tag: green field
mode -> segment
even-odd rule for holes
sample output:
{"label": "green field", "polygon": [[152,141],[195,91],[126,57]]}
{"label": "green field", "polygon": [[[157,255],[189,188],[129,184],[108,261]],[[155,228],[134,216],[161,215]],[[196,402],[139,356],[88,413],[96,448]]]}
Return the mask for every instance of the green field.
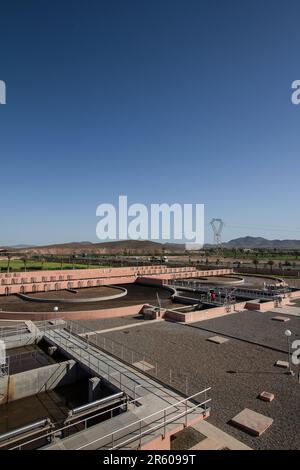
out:
{"label": "green field", "polygon": [[[44,262],[32,261],[28,260],[26,263],[26,270],[24,262],[20,259],[13,259],[10,262],[9,272],[13,272],[28,271],[51,270],[57,270],[64,269],[62,270],[73,269],[79,269],[98,268],[107,267],[107,266],[91,264],[91,265],[77,263],[71,264],[73,263],[50,262],[46,261]],[[8,267],[8,260],[0,260],[0,268],[1,272],[6,272]]]}

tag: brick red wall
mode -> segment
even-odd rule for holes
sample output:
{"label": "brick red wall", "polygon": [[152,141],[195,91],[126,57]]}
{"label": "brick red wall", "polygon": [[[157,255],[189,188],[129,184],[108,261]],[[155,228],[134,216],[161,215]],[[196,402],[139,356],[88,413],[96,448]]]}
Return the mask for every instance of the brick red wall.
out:
{"label": "brick red wall", "polygon": [[125,307],[97,310],[84,311],[80,311],[56,312],[58,313],[50,312],[0,312],[0,319],[25,320],[30,320],[35,321],[52,319],[57,318],[68,320],[88,320],[95,319],[110,318],[131,315],[137,315],[142,311],[144,304],[134,305]]}
{"label": "brick red wall", "polygon": [[94,286],[132,283],[139,277],[146,277],[156,279],[160,279],[187,278],[214,275],[228,274],[232,273],[232,269],[224,269],[205,271],[198,271],[190,267],[186,267],[172,268],[164,266],[143,266],[145,267],[106,268],[93,269],[44,271],[20,273],[0,273],[0,295],[22,293],[27,293],[40,292],[70,288],[90,287]]}

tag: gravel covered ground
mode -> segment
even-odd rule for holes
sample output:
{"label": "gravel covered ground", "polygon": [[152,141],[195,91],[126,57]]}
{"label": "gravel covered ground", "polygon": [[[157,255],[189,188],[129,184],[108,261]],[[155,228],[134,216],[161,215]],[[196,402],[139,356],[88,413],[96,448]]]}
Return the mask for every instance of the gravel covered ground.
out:
{"label": "gravel covered ground", "polygon": [[[143,352],[167,367],[171,368],[176,373],[186,374],[189,378],[189,394],[194,393],[203,389],[207,386],[211,386],[212,414],[209,421],[251,447],[258,449],[300,449],[300,387],[296,375],[292,377],[285,374],[285,370],[275,367],[274,363],[278,360],[287,360],[286,354],[239,340],[231,339],[226,343],[218,346],[205,340],[214,334],[192,327],[169,322],[160,322],[142,327],[136,327],[108,333],[104,335],[135,350]],[[275,419],[273,424],[261,437],[253,437],[231,426],[227,422],[246,407]],[[270,403],[263,402],[256,397],[264,390],[275,394],[275,400]],[[220,318],[224,323],[239,322],[238,314]],[[272,330],[268,330],[269,325],[274,323],[270,320],[265,324],[266,336],[273,335]],[[299,367],[294,366],[295,371],[299,371]],[[202,326],[208,322],[201,322]]]}
{"label": "gravel covered ground", "polygon": [[[195,323],[190,326],[198,328],[209,330],[218,334],[227,335],[268,346],[273,348],[280,349],[284,351],[288,350],[286,337],[283,332],[287,329],[291,330],[293,334],[293,339],[300,339],[300,317],[285,315],[273,312],[245,311],[242,312]],[[280,322],[271,319],[276,316],[280,316],[290,318],[289,322]]]}
{"label": "gravel covered ground", "polygon": [[142,315],[137,315],[133,316],[128,316],[112,318],[108,318],[96,320],[79,320],[75,322],[85,327],[94,331],[100,330],[104,330],[116,327],[129,325],[135,323],[141,322],[141,323],[145,322]]}
{"label": "gravel covered ground", "polygon": [[202,441],[207,437],[203,435],[198,431],[191,427],[188,427],[176,433],[175,435],[171,436],[171,450],[185,450],[190,448]]}

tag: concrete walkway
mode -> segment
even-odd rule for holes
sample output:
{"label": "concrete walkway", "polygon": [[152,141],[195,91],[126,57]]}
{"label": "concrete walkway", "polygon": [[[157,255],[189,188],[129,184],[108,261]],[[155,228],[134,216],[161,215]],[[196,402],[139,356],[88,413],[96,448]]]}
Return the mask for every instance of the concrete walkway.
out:
{"label": "concrete walkway", "polygon": [[[123,445],[124,440],[132,439],[128,446],[133,449],[144,445],[156,439],[161,439],[163,428],[165,433],[172,433],[201,420],[210,413],[202,407],[195,409],[195,402],[190,400],[183,401],[183,396],[159,383],[142,373],[101,351],[94,346],[86,343],[82,338],[63,329],[49,329],[44,332],[45,339],[51,344],[55,344],[71,358],[75,360],[91,374],[105,379],[127,394],[130,399],[136,402],[129,405],[128,411],[121,414],[62,440],[50,444],[47,448],[51,449],[62,448],[62,444],[65,449],[99,449],[115,447],[127,448],[127,444]],[[197,396],[197,402],[201,403],[209,398],[207,393]],[[145,434],[139,439],[140,433]]]}
{"label": "concrete walkway", "polygon": [[191,448],[190,450],[220,450],[224,449],[235,450],[252,450],[251,448],[241,442],[230,435],[217,428],[208,422],[206,421],[202,421],[192,426],[192,427],[206,437],[205,439]]}
{"label": "concrete walkway", "polygon": [[287,305],[289,306],[280,307],[272,309],[272,312],[274,312],[286,315],[296,316],[300,316],[300,308],[297,306]]}

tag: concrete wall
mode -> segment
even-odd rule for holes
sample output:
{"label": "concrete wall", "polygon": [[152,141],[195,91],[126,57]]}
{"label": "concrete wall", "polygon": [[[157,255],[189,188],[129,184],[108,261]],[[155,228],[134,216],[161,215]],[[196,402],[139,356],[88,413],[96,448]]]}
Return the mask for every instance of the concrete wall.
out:
{"label": "concrete wall", "polygon": [[78,366],[74,360],[69,360],[64,362],[54,364],[12,375],[0,378],[0,404],[11,402],[19,399],[54,389],[56,387],[71,384],[87,376]]}
{"label": "concrete wall", "polygon": [[77,320],[86,320],[108,318],[124,316],[131,315],[138,315],[142,310],[144,304],[137,304],[124,307],[113,308],[109,309],[90,310],[84,311],[59,311],[56,313],[52,311],[48,312],[10,312],[0,311],[0,319],[26,320],[30,320],[34,321],[54,319]]}
{"label": "concrete wall", "polygon": [[[170,450],[171,437],[178,432],[183,430],[186,426],[183,424],[179,424],[173,423],[174,426],[172,430],[165,433],[165,436],[163,436],[163,428],[161,436],[154,438],[149,437],[146,442],[144,441],[141,447],[138,447],[139,450],[160,450],[164,451],[166,450]],[[189,417],[188,423],[188,427],[193,426],[204,419],[208,418],[210,416],[210,412],[208,409],[207,412],[203,414],[199,414],[197,418],[191,419]]]}
{"label": "concrete wall", "polygon": [[21,334],[17,334],[12,336],[8,336],[1,338],[5,342],[6,348],[7,349],[19,348],[25,346],[31,345],[36,343],[38,339],[34,334],[30,333],[27,334],[25,333]]}
{"label": "concrete wall", "polygon": [[296,293],[290,293],[294,295],[291,295],[285,298],[282,298],[280,305],[276,302],[277,301],[271,300],[266,302],[260,303],[259,300],[250,301],[246,302],[245,307],[246,309],[251,310],[268,311],[272,310],[276,307],[283,307],[290,304],[290,300],[293,298],[299,298],[299,291],[298,293],[294,292]]}
{"label": "concrete wall", "polygon": [[135,281],[137,284],[153,286],[162,286],[164,282],[164,280],[159,278],[149,277],[137,277],[136,281]]}
{"label": "concrete wall", "polygon": [[124,287],[116,286],[112,286],[109,288],[117,293],[115,294],[105,296],[101,296],[81,298],[76,297],[67,299],[60,298],[60,294],[57,294],[55,300],[52,298],[31,296],[26,294],[18,294],[20,298],[27,301],[43,303],[51,303],[51,304],[55,301],[56,304],[70,304],[91,303],[103,301],[118,299],[127,295],[127,291]]}
{"label": "concrete wall", "polygon": [[32,321],[25,321],[21,324],[14,319],[9,321],[11,326],[15,328],[15,334],[10,334],[5,336],[5,331],[1,338],[5,343],[7,349],[11,349],[34,344],[41,340],[43,335],[40,331]]}
{"label": "concrete wall", "polygon": [[[237,312],[245,309],[250,310],[258,310],[263,312],[272,310],[278,306],[274,300],[271,300],[266,302],[260,303],[258,299],[253,301],[243,301],[231,306],[231,310],[227,312],[224,306],[217,307],[204,310],[194,311],[185,313],[181,313],[173,310],[167,310],[165,314],[165,318],[169,318],[175,321],[184,322],[186,323],[199,321],[214,318],[220,316]],[[294,292],[289,296],[282,299],[281,306],[289,305],[291,299],[296,298],[300,298],[299,292]]]}
{"label": "concrete wall", "polygon": [[197,277],[230,274],[234,271],[231,269],[218,269],[203,271],[198,271],[193,267],[170,267],[158,265],[160,266],[127,267],[121,268],[109,268],[70,270],[41,271],[18,273],[0,273],[0,295],[7,295],[19,293],[31,293],[58,290],[69,288],[77,288],[92,287],[104,285],[123,284],[135,282],[138,277],[147,277],[159,279],[190,278]]}
{"label": "concrete wall", "polygon": [[235,304],[236,305],[232,306],[230,311],[226,311],[225,306],[216,307],[204,310],[197,310],[189,312],[184,313],[170,309],[166,310],[164,317],[172,320],[185,323],[194,322],[205,320],[237,312],[243,310],[245,307],[245,302]]}

